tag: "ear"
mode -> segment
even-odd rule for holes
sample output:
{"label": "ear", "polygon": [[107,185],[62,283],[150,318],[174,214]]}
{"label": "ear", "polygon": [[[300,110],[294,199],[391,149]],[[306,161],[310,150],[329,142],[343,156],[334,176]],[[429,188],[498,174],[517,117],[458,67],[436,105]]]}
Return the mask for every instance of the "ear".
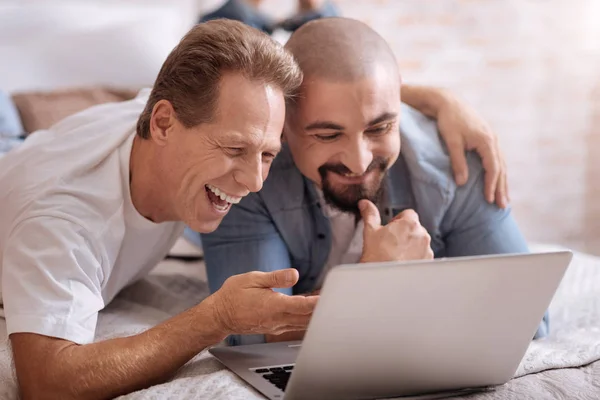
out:
{"label": "ear", "polygon": [[154,105],[150,121],[150,136],[157,144],[162,146],[166,145],[170,135],[173,131],[176,120],[174,109],[170,102],[166,100],[160,100]]}

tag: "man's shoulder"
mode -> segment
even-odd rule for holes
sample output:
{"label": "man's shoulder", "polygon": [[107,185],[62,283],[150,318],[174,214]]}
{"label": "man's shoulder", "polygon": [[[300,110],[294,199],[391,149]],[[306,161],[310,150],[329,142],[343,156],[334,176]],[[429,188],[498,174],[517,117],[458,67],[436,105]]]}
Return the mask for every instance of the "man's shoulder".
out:
{"label": "man's shoulder", "polygon": [[19,221],[33,218],[55,216],[62,219],[79,221],[83,227],[95,232],[106,223],[106,219],[119,211],[123,204],[123,192],[121,172],[117,153],[93,168],[86,168],[75,161],[76,166],[81,168],[70,168],[58,163],[44,163],[29,165],[25,162],[18,171],[2,177],[0,183],[6,190],[0,196],[3,206],[0,212],[0,223],[5,228]]}
{"label": "man's shoulder", "polygon": [[[450,157],[446,146],[439,133],[436,121],[428,117],[408,105],[402,104],[400,131],[402,141],[401,156],[409,172],[412,185],[433,190],[439,190],[450,196],[458,188],[455,182]],[[468,152],[466,156],[470,175],[478,175],[482,170],[481,160],[474,152]]]}
{"label": "man's shoulder", "polygon": [[[4,188],[0,195],[0,202],[4,205],[0,211],[0,224],[4,230],[23,219],[59,214],[78,218],[82,221],[106,221],[106,216],[116,213],[123,203],[123,165],[129,162],[121,149],[133,139],[135,123],[145,101],[138,96],[136,100],[119,104],[109,104],[86,110],[66,119],[47,130],[35,132],[18,148],[0,159],[0,186]],[[90,226],[91,231],[97,230],[98,226]]]}
{"label": "man's shoulder", "polygon": [[404,160],[409,171],[413,182],[438,186],[444,188],[448,187],[452,176],[450,160],[447,150],[439,134],[436,121],[403,103],[401,114],[400,124],[401,144],[401,155]]}

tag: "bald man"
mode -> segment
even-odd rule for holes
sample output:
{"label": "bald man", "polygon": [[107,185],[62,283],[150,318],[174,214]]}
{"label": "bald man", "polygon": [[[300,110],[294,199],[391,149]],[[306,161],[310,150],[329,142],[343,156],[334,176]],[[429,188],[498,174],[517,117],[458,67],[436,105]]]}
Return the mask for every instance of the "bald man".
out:
{"label": "bald man", "polygon": [[[508,208],[496,207],[484,198],[484,167],[475,152],[466,154],[469,171],[467,182],[459,187],[453,179],[450,159],[435,122],[400,101],[401,80],[396,58],[387,44],[376,32],[358,21],[337,18],[313,22],[301,27],[291,38],[286,47],[295,55],[304,73],[304,80],[294,102],[288,104],[284,134],[286,146],[275,160],[262,190],[248,196],[232,209],[214,233],[202,236],[211,291],[217,290],[229,276],[254,270],[269,271],[293,267],[299,271],[300,280],[294,288],[281,291],[288,294],[310,293],[319,290],[327,271],[340,264],[374,261],[385,261],[527,252],[528,248]],[[288,335],[284,337],[247,336],[230,338],[233,344],[296,339],[300,337]],[[536,336],[545,336],[547,326],[544,320]],[[432,321],[431,329],[444,329],[436,325],[435,316],[423,315]]]}

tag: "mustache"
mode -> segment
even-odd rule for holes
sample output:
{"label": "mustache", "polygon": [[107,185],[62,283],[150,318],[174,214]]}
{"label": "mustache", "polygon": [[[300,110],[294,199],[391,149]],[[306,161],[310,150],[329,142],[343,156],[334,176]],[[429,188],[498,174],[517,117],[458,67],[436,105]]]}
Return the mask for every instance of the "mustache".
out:
{"label": "mustache", "polygon": [[[326,163],[319,167],[318,171],[322,179],[325,179],[327,172],[332,172],[341,175],[352,173],[352,171],[342,163]],[[389,159],[384,157],[375,157],[370,164],[365,172],[366,173],[376,170],[383,172],[385,171],[389,163]]]}

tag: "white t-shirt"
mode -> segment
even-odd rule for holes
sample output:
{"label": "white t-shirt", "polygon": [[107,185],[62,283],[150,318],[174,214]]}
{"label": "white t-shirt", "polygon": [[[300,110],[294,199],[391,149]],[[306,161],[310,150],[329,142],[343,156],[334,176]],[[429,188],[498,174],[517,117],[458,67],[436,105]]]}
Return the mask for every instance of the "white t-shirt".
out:
{"label": "white t-shirt", "polygon": [[147,274],[167,253],[182,232],[183,224],[174,222],[155,224],[138,213],[131,201],[129,182],[129,161],[137,120],[147,101],[149,90],[144,90],[132,101],[96,106],[59,122],[49,130],[36,132],[19,148],[0,159],[0,270],[1,292],[8,333],[29,332],[65,339],[81,344],[93,342],[98,312],[108,304],[121,289]]}
{"label": "white t-shirt", "polygon": [[320,200],[322,210],[324,214],[329,220],[331,227],[331,235],[332,239],[330,252],[326,263],[318,278],[316,288],[320,289],[329,270],[337,266],[345,264],[353,264],[358,263],[362,255],[364,223],[362,219],[357,221],[354,214],[344,212],[326,203],[322,192],[319,188],[315,187]]}

